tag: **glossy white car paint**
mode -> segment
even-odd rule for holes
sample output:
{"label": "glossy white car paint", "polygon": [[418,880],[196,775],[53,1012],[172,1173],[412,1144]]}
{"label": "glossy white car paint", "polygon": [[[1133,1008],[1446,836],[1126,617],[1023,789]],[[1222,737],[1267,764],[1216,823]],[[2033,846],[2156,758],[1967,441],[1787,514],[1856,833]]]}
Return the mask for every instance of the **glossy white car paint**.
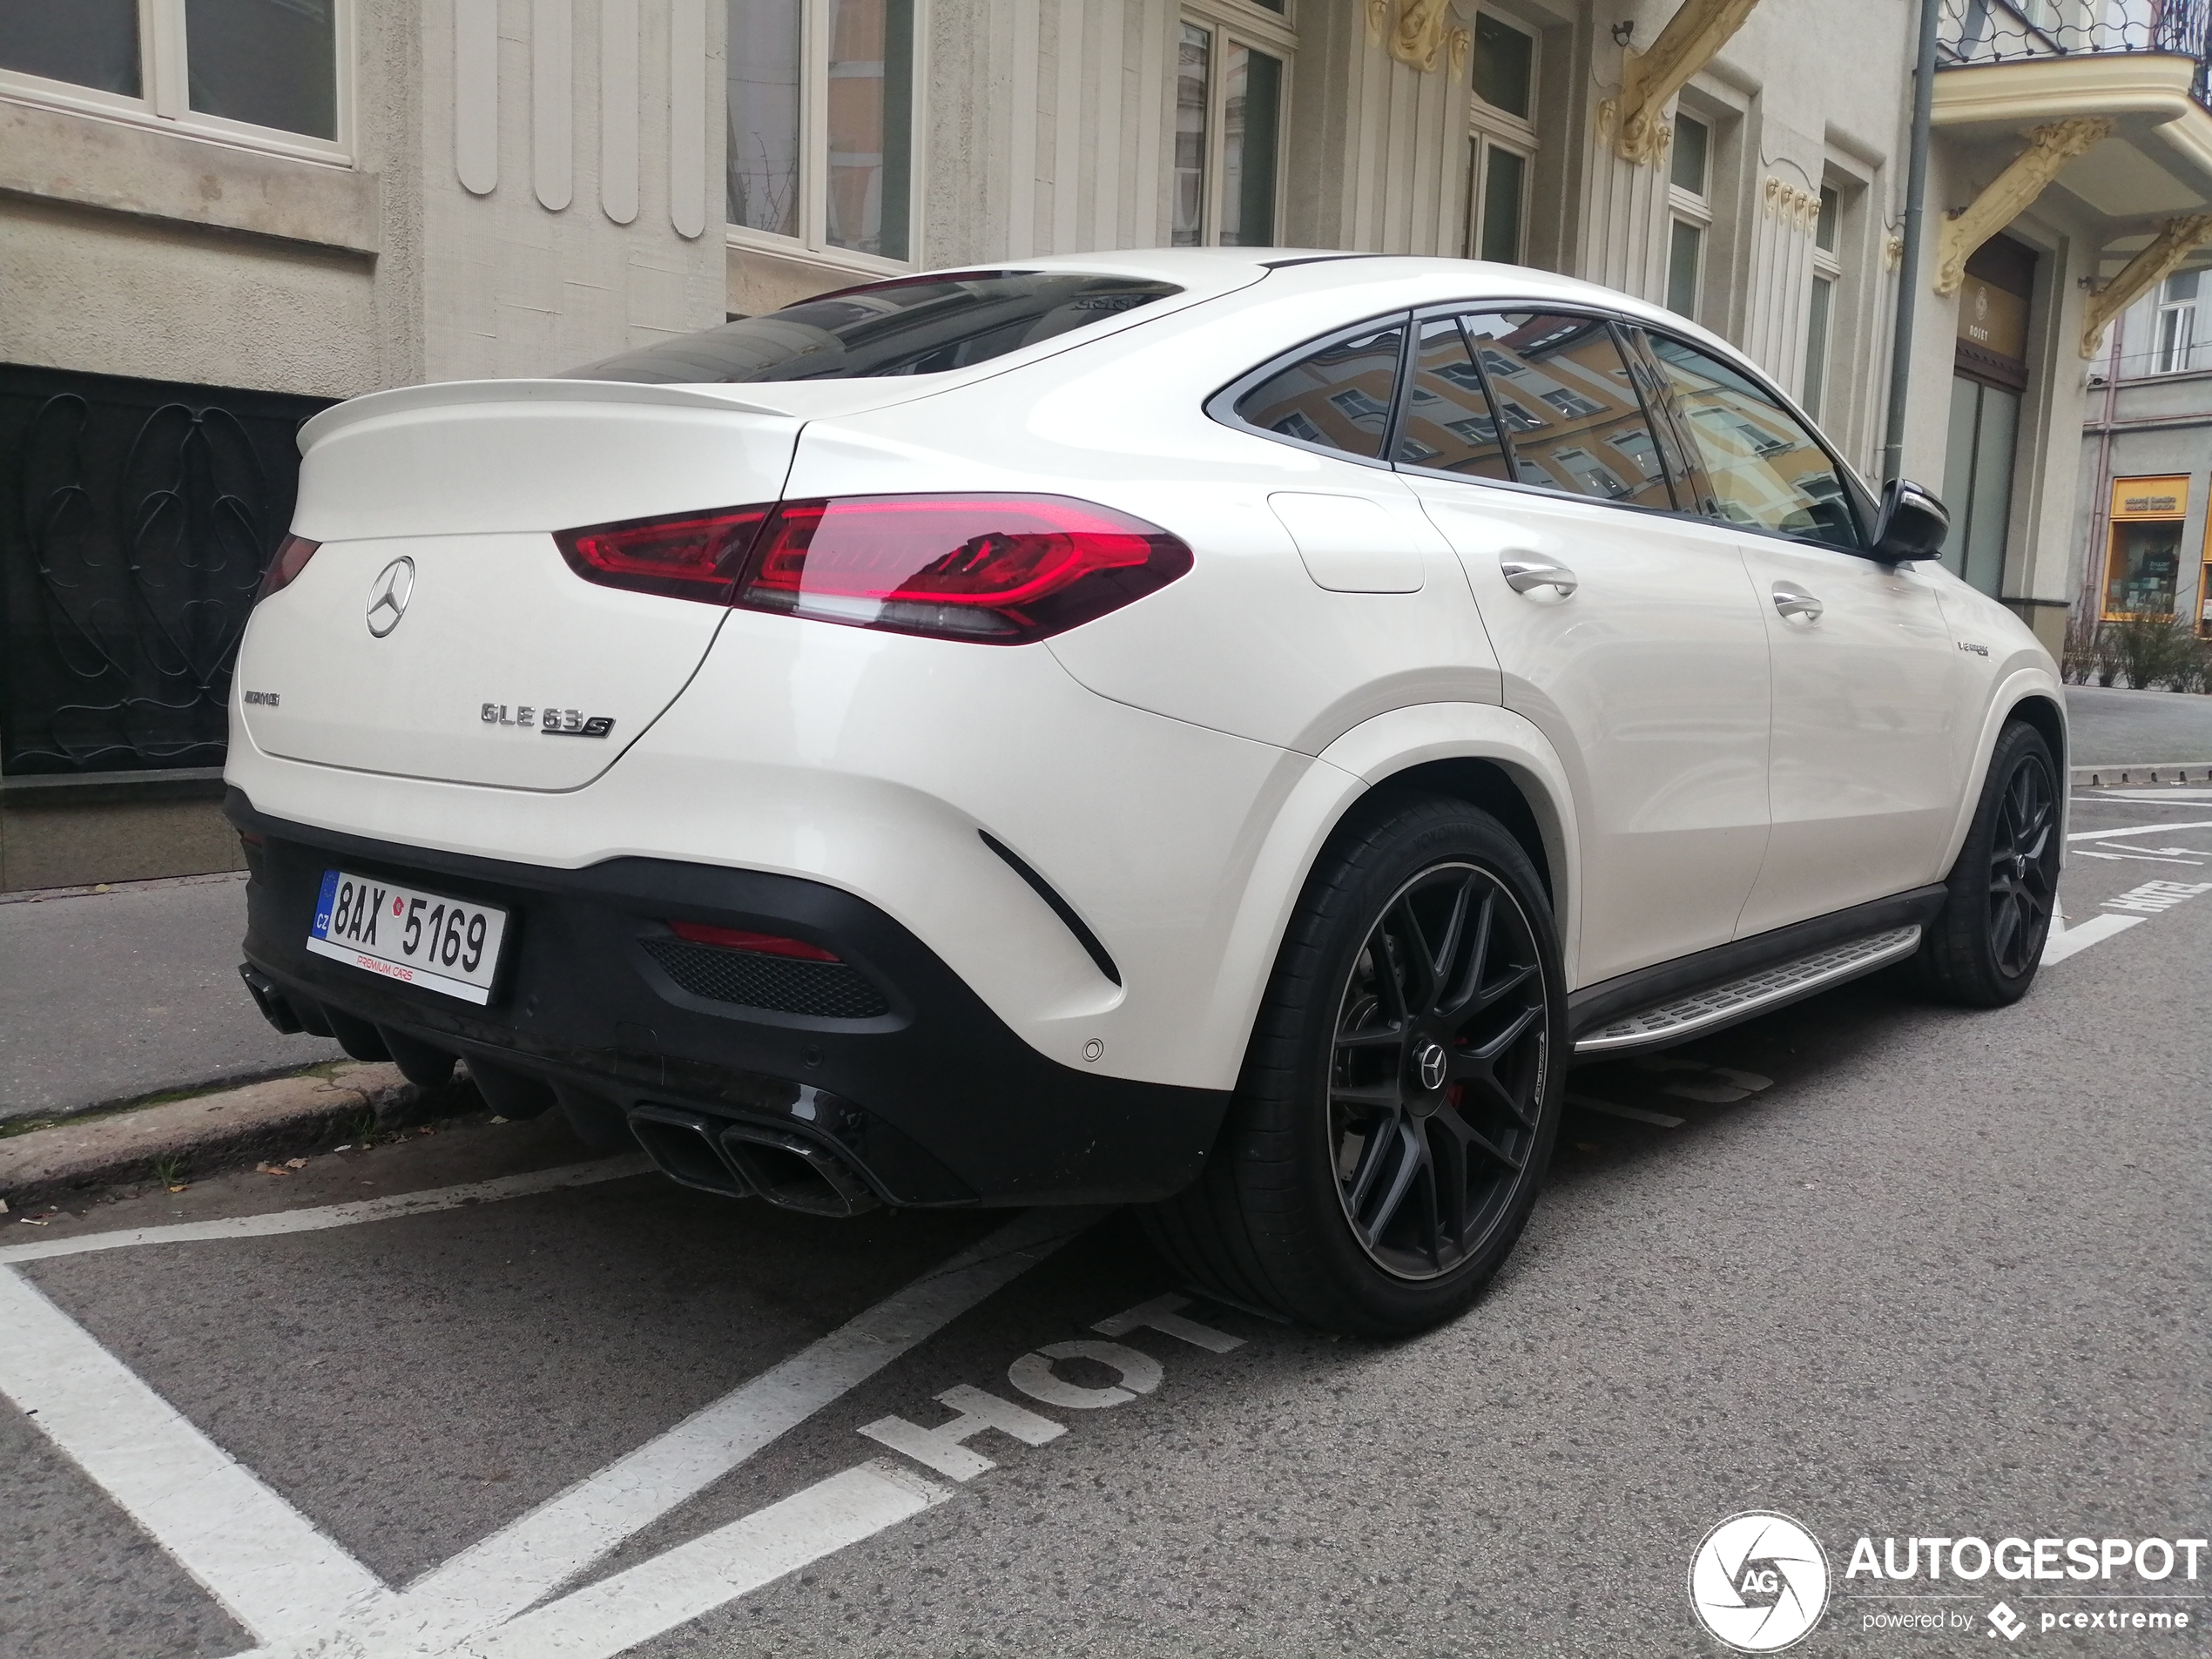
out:
{"label": "glossy white car paint", "polygon": [[[279,702],[234,706],[229,778],[267,816],[386,841],[568,869],[630,853],[797,874],[852,891],[910,927],[1022,1038],[1055,1060],[1140,1081],[1231,1088],[1290,912],[1328,831],[1369,787],[1437,759],[1489,759],[1521,786],[1543,841],[1574,986],[1939,878],[1960,840],[2002,716],[2025,696],[2058,698],[2055,666],[2015,618],[1928,565],[1903,572],[1707,523],[1554,496],[1405,475],[1267,439],[1206,415],[1213,391],[1302,341],[1390,311],[1458,300],[1593,304],[1729,348],[1651,306],[1543,273],[1447,260],[1372,258],[1262,269],[1279,251],[1193,250],[1028,260],[1021,266],[1164,278],[1185,293],[965,371],[893,379],[678,388],[560,381],[413,388],[344,404],[308,424],[296,531],[324,544],[297,582],[256,608],[235,682]],[[1168,529],[1195,550],[1190,572],[1136,604],[1039,644],[1000,647],[907,637],[594,587],[568,570],[550,531],[778,498],[975,490],[1055,492],[1122,509]],[[1040,870],[1112,951],[1124,983],[1109,983],[1042,900],[980,842],[983,828]],[[609,738],[545,740],[482,719],[486,703],[610,715]],[[374,641],[359,619],[377,571],[401,556],[416,564],[405,624]],[[1499,560],[1518,551],[1572,566],[1575,596],[1507,588]],[[1782,580],[1814,587],[1829,608],[1816,628],[1792,632],[1766,596]]]}

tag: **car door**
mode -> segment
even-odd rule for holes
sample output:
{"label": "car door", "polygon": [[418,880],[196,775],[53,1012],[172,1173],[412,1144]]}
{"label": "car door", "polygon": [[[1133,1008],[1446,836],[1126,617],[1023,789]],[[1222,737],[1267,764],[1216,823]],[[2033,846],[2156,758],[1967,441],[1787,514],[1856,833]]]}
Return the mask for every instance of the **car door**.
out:
{"label": "car door", "polygon": [[1577,979],[1584,985],[1729,941],[1759,868],[1767,834],[1768,640],[1737,536],[1676,510],[1656,435],[1611,324],[1600,315],[1469,308],[1419,318],[1415,363],[1394,435],[1393,459],[1463,563],[1503,672],[1503,700],[1547,732],[1572,779],[1581,839],[1582,923]]}
{"label": "car door", "polygon": [[1934,881],[1959,804],[1964,671],[1932,582],[1906,564],[1889,569],[1865,556],[1862,517],[1842,469],[1813,431],[1743,370],[1690,343],[1653,331],[1642,341],[1665,387],[1663,415],[1681,435],[1702,512],[1731,528],[1758,596],[1770,648],[1773,707],[1770,793],[1773,828],[1739,928],[1750,935]]}

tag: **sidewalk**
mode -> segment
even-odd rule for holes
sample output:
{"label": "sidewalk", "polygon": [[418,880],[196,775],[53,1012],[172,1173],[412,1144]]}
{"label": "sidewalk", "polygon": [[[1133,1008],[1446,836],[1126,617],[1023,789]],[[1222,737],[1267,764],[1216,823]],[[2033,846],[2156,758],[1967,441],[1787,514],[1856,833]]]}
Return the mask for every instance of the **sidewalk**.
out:
{"label": "sidewalk", "polygon": [[334,1042],[276,1034],[259,1015],[236,974],[245,924],[243,875],[220,874],[125,884],[105,893],[69,890],[53,895],[11,894],[0,903],[0,1123],[64,1115],[166,1091],[256,1079],[344,1057]]}

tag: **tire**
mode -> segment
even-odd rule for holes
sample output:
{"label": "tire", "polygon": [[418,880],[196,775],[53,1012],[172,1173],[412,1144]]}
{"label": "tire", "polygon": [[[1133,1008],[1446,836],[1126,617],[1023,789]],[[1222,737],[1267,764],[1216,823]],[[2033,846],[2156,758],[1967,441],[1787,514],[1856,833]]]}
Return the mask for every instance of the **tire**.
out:
{"label": "tire", "polygon": [[1919,950],[1908,964],[1910,979],[1922,993],[1938,1001],[1973,1008],[1998,1008],[2020,1001],[2034,981],[2055,903],[2060,845],[2057,774],[2048,745],[2035,727],[2016,721],[2004,728],[1994,748],[1973,823],[1946,884],[1949,891],[1943,909],[1927,927]]}
{"label": "tire", "polygon": [[1563,973],[1550,906],[1528,855],[1493,817],[1457,800],[1410,795],[1383,802],[1336,839],[1306,883],[1264,997],[1223,1136],[1195,1185],[1144,1214],[1151,1239],[1208,1291],[1329,1330],[1383,1338],[1418,1332],[1460,1314],[1507,1258],[1527,1221],[1548,1167],[1563,1107],[1567,1053]]}

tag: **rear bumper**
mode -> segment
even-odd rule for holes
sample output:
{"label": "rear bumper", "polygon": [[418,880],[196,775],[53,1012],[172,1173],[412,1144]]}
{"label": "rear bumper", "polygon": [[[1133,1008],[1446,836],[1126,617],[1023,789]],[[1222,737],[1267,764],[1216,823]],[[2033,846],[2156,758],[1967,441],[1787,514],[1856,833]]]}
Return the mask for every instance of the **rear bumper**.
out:
{"label": "rear bumper", "polygon": [[[394,845],[264,817],[233,787],[226,811],[250,843],[246,957],[307,1025],[364,1022],[382,1035],[550,1084],[561,1096],[610,1116],[651,1105],[774,1130],[836,1150],[888,1204],[921,1205],[1145,1201],[1174,1193],[1196,1177],[1230,1098],[1221,1091],[1108,1077],[1061,1065],[1025,1043],[934,952],[878,907],[840,888],[791,876],[635,856],[568,871]],[[489,1004],[482,1008],[365,974],[304,950],[323,873],[341,860],[349,870],[507,907],[510,938]],[[671,917],[803,938],[831,948],[852,971],[827,980],[799,975],[763,988],[750,961],[685,959],[664,925]],[[779,1004],[772,1009],[725,999],[735,995]]]}

